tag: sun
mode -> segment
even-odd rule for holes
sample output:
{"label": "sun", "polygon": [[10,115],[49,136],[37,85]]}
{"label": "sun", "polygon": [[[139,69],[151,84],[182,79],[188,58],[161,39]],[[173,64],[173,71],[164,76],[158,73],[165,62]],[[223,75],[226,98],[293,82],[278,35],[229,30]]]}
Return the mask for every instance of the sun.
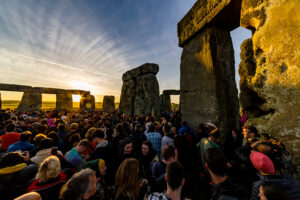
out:
{"label": "sun", "polygon": [[78,81],[74,81],[76,82],[72,82],[71,85],[73,89],[83,90],[90,91],[91,91],[92,87],[92,86],[87,83],[82,82]]}

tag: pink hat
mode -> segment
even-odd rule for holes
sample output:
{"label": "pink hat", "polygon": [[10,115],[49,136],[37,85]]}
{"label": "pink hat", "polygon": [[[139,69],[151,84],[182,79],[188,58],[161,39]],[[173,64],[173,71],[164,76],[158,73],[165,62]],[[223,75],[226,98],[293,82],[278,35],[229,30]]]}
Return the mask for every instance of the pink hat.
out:
{"label": "pink hat", "polygon": [[266,155],[262,153],[254,151],[254,152],[251,153],[250,158],[253,165],[256,169],[262,173],[271,175],[275,173],[274,165],[271,159]]}

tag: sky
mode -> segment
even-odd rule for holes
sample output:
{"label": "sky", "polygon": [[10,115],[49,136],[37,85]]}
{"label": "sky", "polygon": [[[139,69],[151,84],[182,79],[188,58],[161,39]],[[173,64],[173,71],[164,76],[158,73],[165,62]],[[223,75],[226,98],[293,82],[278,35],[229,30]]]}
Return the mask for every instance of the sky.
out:
{"label": "sky", "polygon": [[[166,89],[180,89],[180,60],[182,49],[178,47],[177,30],[177,24],[197,0],[67,0],[0,0],[0,83],[27,85],[39,87],[52,87],[56,88],[89,90],[96,97],[96,101],[102,101],[103,95],[114,95],[119,102],[122,84],[122,74],[129,70],[148,62],[156,63],[161,67],[157,77],[161,92]],[[231,32],[235,51],[236,70],[240,59],[239,55],[241,42],[252,36],[251,32],[241,27]],[[3,100],[12,99],[21,99],[22,93],[6,92],[1,92]],[[55,95],[43,95],[43,99],[51,100],[55,99]],[[173,97],[171,101],[178,102],[179,97]],[[239,81],[238,73],[235,80]]]}

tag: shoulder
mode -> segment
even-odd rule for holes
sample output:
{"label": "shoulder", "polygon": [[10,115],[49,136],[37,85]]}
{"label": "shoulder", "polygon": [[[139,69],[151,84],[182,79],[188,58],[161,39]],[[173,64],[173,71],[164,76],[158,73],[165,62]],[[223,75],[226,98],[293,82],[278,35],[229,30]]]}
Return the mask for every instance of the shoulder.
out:
{"label": "shoulder", "polygon": [[153,193],[148,196],[148,200],[168,200],[168,199],[165,195],[164,193]]}

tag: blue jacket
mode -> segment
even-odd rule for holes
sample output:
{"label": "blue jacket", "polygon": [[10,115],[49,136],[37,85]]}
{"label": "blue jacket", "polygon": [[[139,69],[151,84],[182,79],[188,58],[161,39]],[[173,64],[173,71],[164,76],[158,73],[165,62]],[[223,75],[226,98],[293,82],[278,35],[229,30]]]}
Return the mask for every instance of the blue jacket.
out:
{"label": "blue jacket", "polygon": [[184,133],[190,133],[191,131],[189,127],[187,126],[183,126],[179,129],[178,134],[180,135],[184,135]]}
{"label": "blue jacket", "polygon": [[20,141],[9,146],[7,151],[8,153],[10,152],[19,151],[17,150],[26,151],[30,151],[34,149],[35,147],[34,145],[26,141],[21,141],[20,139]]}
{"label": "blue jacket", "polygon": [[275,175],[264,175],[258,174],[258,175],[260,178],[261,179],[253,183],[252,190],[251,200],[258,200],[260,199],[258,195],[259,193],[259,189],[262,184],[266,182],[280,187],[288,193],[290,197],[294,200],[299,200],[300,198],[300,183],[294,179],[289,177],[283,176],[283,177]]}

